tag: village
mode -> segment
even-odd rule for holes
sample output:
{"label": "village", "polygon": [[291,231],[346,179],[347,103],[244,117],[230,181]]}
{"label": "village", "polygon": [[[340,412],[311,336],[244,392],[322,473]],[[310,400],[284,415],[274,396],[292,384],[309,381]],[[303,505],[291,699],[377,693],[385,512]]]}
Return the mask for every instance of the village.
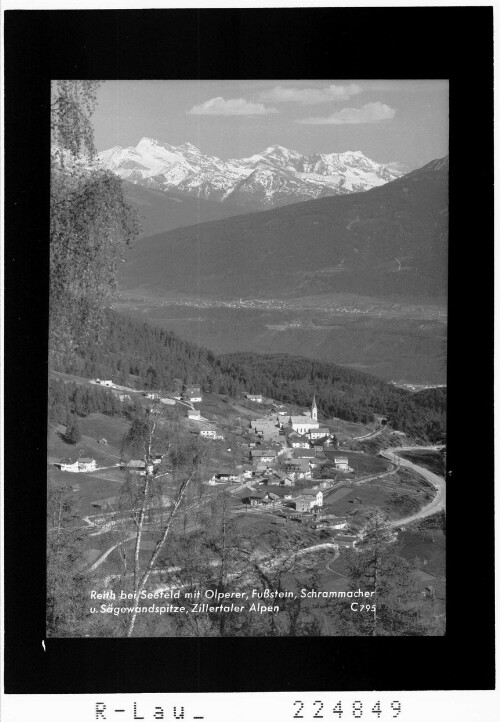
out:
{"label": "village", "polygon": [[[368,482],[386,483],[381,492],[392,491],[401,498],[407,492],[421,504],[432,499],[431,489],[416,488],[413,480],[404,483],[393,474],[397,468],[395,462],[349,448],[349,440],[373,438],[380,434],[398,434],[387,430],[381,417],[372,428],[355,428],[338,420],[320,421],[315,396],[308,409],[281,404],[260,394],[247,394],[239,400],[222,399],[203,392],[198,384],[187,384],[178,392],[167,394],[153,390],[140,391],[115,385],[111,380],[84,381],[105,387],[124,401],[136,396],[150,413],[160,413],[164,405],[175,411],[185,433],[199,436],[207,446],[207,462],[202,483],[206,490],[201,501],[190,504],[187,509],[191,519],[187,529],[195,530],[194,516],[203,505],[225,496],[230,499],[231,513],[240,524],[266,529],[303,529],[307,540],[327,541],[330,549],[355,548],[362,538],[373,496],[373,487]],[[78,459],[65,457],[51,461],[66,481],[78,474],[78,482],[69,481],[69,487],[81,500],[80,512],[90,536],[97,542],[87,556],[89,564],[98,565],[108,533],[128,525],[134,509],[124,509],[119,499],[124,479],[141,477],[162,478],[165,490],[148,507],[148,535],[154,538],[154,529],[166,519],[175,501],[169,490],[170,471],[162,453],[152,454],[150,458],[123,458],[116,442],[101,436],[92,440],[97,453],[92,458],[88,445],[80,450]],[[105,571],[112,571],[111,556],[104,565]],[[111,496],[98,492],[112,490]],[[84,478],[92,483],[79,482]]]}

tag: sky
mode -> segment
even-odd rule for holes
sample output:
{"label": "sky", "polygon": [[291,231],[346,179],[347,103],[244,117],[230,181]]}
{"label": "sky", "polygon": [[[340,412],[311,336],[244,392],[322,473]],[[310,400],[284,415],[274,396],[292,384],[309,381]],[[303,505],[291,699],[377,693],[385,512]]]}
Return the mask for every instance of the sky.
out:
{"label": "sky", "polygon": [[95,140],[99,151],[116,146],[135,146],[143,136],[175,146],[189,141],[207,155],[214,155],[224,160],[250,156],[276,143],[304,154],[360,151],[376,162],[391,163],[403,170],[411,170],[448,153],[448,82],[444,80],[331,80],[221,80],[213,81],[183,80],[105,81],[98,91],[98,105],[94,115]]}

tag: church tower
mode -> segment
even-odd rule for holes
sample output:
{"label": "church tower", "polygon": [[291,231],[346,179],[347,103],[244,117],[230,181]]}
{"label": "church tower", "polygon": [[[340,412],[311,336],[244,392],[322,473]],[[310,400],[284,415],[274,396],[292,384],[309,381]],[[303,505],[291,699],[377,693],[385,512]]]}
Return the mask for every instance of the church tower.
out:
{"label": "church tower", "polygon": [[318,414],[315,396],[314,394],[313,397],[311,409],[311,416],[312,420],[317,421],[317,418]]}

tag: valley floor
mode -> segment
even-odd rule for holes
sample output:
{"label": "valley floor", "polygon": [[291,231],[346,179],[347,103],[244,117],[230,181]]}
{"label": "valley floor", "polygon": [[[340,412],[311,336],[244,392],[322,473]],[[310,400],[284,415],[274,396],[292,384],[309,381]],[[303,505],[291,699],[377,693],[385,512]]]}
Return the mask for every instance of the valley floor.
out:
{"label": "valley floor", "polygon": [[133,317],[174,332],[182,338],[208,348],[217,353],[249,351],[260,353],[284,353],[328,361],[351,367],[399,384],[431,386],[446,383],[446,306],[438,300],[433,303],[417,299],[413,302],[357,297],[352,294],[328,297],[310,297],[299,299],[217,301],[212,299],[178,298],[161,298],[135,292],[123,292],[113,307]]}

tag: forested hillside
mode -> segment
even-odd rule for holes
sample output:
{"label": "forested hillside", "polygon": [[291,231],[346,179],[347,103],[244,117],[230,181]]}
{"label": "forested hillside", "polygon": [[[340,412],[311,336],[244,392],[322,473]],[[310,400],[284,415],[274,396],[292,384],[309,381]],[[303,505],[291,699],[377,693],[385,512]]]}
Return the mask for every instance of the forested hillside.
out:
{"label": "forested hillside", "polygon": [[372,296],[444,296],[447,288],[448,206],[448,160],[443,158],[398,179],[366,192],[317,199],[260,212],[180,228],[145,239],[127,254],[128,262],[120,268],[120,288],[127,290],[147,289],[149,297],[191,293],[195,286],[199,295],[218,298],[271,298],[349,292]]}
{"label": "forested hillside", "polygon": [[315,392],[321,414],[364,423],[373,420],[374,413],[385,414],[393,428],[405,431],[417,437],[433,439],[441,437],[445,431],[445,389],[436,389],[414,394],[386,383],[375,377],[337,365],[293,356],[240,353],[217,356],[210,351],[180,339],[171,333],[108,310],[105,315],[106,329],[101,343],[89,342],[81,345],[71,360],[54,364],[54,370],[91,378],[95,377],[110,378],[116,383],[126,385],[136,383],[138,387],[172,391],[177,383],[200,382],[204,391],[236,397],[246,392],[263,394],[283,402],[307,406]]}

